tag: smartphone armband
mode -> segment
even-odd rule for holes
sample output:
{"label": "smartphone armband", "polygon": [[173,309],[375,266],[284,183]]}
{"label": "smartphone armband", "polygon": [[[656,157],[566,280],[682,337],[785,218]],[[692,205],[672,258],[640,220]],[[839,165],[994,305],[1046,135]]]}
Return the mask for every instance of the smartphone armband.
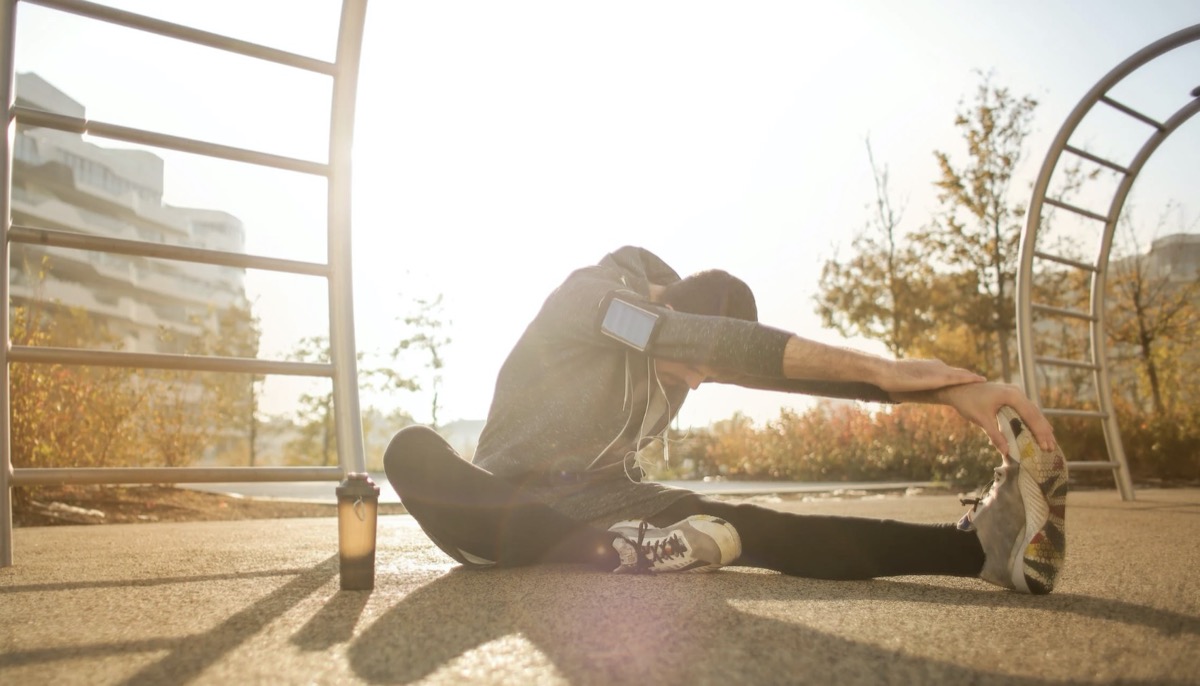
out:
{"label": "smartphone armband", "polygon": [[652,343],[660,322],[660,315],[641,306],[623,298],[620,291],[613,291],[607,295],[601,303],[598,321],[599,330],[603,334],[619,341],[641,352],[645,352]]}

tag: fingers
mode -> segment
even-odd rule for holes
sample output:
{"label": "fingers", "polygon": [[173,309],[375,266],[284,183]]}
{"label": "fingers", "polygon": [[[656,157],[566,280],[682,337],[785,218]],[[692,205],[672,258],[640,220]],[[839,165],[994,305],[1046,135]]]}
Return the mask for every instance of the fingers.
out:
{"label": "fingers", "polygon": [[1033,400],[1026,396],[1020,387],[1012,384],[986,382],[985,378],[964,369],[952,367],[937,361],[909,361],[908,371],[915,372],[927,384],[935,377],[947,380],[941,387],[936,401],[951,405],[965,418],[982,428],[992,444],[1005,455],[1009,450],[1008,442],[998,426],[996,417],[1002,406],[1011,406],[1022,419],[1043,451],[1051,452],[1057,449],[1057,444],[1051,424]]}
{"label": "fingers", "polygon": [[1036,441],[1044,452],[1053,452],[1057,447],[1052,426],[1037,406],[1028,398],[1024,394],[1020,394],[1018,399],[1012,405],[1033,434]]}
{"label": "fingers", "polygon": [[1003,406],[1012,407],[1021,418],[1042,450],[1050,452],[1057,448],[1052,426],[1038,407],[1017,385],[998,383],[979,384],[967,384],[954,388],[947,397],[952,405],[966,418],[981,428],[995,447],[1003,454],[1007,454],[1009,449],[1008,442],[998,424],[997,415]]}
{"label": "fingers", "polygon": [[1009,454],[1007,441],[1004,435],[999,429],[995,421],[982,424],[986,434],[995,448],[1005,455]]}
{"label": "fingers", "polygon": [[[1043,451],[1052,452],[1057,446],[1052,426],[1036,404],[1018,387],[1014,385],[1005,384],[1001,386],[998,403],[993,410],[993,414],[999,412],[1001,406],[1008,405],[1014,409],[1032,433],[1036,442]],[[1001,435],[1001,443],[996,445],[1003,451],[1007,452],[1007,442]]]}
{"label": "fingers", "polygon": [[970,418],[972,422],[981,428],[993,446],[1001,453],[1007,455],[1009,446],[1006,438],[997,420],[997,414],[999,410],[1005,403],[998,403],[993,407],[991,403],[980,408],[980,414]]}

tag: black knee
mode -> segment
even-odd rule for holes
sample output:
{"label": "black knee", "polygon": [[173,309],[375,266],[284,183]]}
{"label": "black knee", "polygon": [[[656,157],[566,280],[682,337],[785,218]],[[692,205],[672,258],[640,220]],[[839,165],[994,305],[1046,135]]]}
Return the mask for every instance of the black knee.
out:
{"label": "black knee", "polygon": [[420,489],[429,479],[434,478],[434,471],[439,460],[453,459],[462,460],[461,456],[438,434],[428,426],[414,425],[406,427],[395,434],[385,451],[383,460],[386,476],[402,498],[405,490]]}
{"label": "black knee", "polygon": [[453,452],[453,448],[435,431],[429,427],[421,425],[412,425],[403,428],[394,435],[385,451],[384,458],[385,464],[394,463],[400,466],[422,454],[426,454],[436,451],[448,451]]}

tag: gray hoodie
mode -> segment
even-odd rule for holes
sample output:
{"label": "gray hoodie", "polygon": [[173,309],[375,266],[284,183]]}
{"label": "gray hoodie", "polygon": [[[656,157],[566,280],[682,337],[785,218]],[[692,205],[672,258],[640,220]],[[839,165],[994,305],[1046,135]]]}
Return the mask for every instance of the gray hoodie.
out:
{"label": "gray hoodie", "polygon": [[[832,384],[786,380],[782,373],[783,350],[791,334],[755,322],[677,312],[649,301],[650,284],[666,285],[679,280],[678,274],[649,250],[626,246],[604,257],[599,264],[576,270],[549,296],[500,369],[489,414],[474,457],[475,464],[522,486],[530,493],[574,518],[606,525],[622,519],[649,517],[688,492],[641,482],[635,454],[654,437],[662,434],[687,396],[688,388],[661,385],[653,371],[653,357],[705,365],[717,371],[719,381],[760,388],[886,401],[886,394],[867,384]],[[659,328],[649,348],[643,353],[599,332],[600,304],[613,292],[660,316]]]}

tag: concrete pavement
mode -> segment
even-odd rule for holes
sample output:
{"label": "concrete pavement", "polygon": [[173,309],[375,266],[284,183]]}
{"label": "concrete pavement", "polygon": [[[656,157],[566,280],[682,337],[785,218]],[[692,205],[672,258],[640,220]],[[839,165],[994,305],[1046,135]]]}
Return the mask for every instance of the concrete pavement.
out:
{"label": "concrete pavement", "polygon": [[[345,592],[338,590],[335,519],[33,528],[15,531],[15,567],[0,570],[0,683],[11,684],[329,684],[354,683],[653,684],[1105,683],[1200,684],[1200,489],[1139,490],[1137,502],[1123,503],[1112,490],[1071,493],[1068,508],[1068,562],[1057,593],[1044,597],[1023,596],[968,579],[907,577],[863,582],[814,581],[753,570],[727,569],[711,575],[640,577],[619,576],[565,566],[481,572],[463,571],[427,541],[408,515],[381,517],[375,591]],[[937,495],[836,501],[765,502],[792,511],[937,522],[954,520],[963,509],[953,497]]]}

